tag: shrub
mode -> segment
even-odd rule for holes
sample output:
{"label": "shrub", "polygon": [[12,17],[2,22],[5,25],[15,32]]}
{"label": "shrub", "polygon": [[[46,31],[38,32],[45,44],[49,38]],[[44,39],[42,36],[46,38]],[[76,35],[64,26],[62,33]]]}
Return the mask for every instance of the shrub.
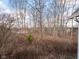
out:
{"label": "shrub", "polygon": [[33,41],[33,36],[31,34],[27,36],[27,39],[29,43],[32,43]]}

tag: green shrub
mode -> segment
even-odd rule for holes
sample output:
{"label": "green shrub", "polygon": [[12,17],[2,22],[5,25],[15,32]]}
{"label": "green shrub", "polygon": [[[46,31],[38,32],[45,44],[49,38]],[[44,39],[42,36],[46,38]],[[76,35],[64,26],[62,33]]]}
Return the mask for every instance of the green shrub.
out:
{"label": "green shrub", "polygon": [[31,34],[27,36],[27,39],[29,43],[32,43],[33,41],[33,36]]}

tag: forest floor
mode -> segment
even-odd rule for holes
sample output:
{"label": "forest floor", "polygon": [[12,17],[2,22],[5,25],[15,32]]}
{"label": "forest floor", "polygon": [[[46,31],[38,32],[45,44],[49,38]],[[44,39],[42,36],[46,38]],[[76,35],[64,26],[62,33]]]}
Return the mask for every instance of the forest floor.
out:
{"label": "forest floor", "polygon": [[[26,35],[25,37],[22,33],[22,35],[19,35],[18,39],[16,39],[14,45],[11,46],[14,47],[10,52],[10,50],[9,48],[10,53],[8,53],[8,59],[77,59],[77,40],[76,39],[72,40],[67,39],[63,38],[56,37],[54,36],[55,37],[51,36],[45,36],[47,35],[43,36],[43,39],[34,39],[32,43],[29,43],[27,39],[26,40]],[[34,34],[35,38],[37,35],[35,36]]]}

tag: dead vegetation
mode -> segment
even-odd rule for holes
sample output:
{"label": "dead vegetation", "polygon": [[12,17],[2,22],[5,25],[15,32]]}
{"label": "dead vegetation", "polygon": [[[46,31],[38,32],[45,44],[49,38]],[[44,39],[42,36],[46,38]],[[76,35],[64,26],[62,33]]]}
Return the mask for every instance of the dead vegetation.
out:
{"label": "dead vegetation", "polygon": [[[70,40],[70,42],[66,39],[54,37],[51,36],[50,39],[48,35],[48,37],[46,36],[45,38],[44,36],[42,40],[39,40],[33,39],[33,42],[31,43],[30,44],[26,38],[25,40],[25,36],[21,37],[22,36],[22,34],[19,38],[17,34],[16,38],[12,39],[14,40],[12,41],[11,42],[11,43],[7,44],[4,49],[6,49],[4,50],[8,52],[4,52],[4,53],[8,59],[69,59],[67,58],[72,59],[76,59],[77,57],[77,42],[75,42],[72,40]],[[13,41],[14,42],[14,44],[12,44]]]}
{"label": "dead vegetation", "polygon": [[[69,20],[68,18],[70,13],[69,14],[69,9],[71,9],[69,5],[70,1],[68,2],[66,1],[68,0],[53,0],[49,2],[48,0],[32,0],[34,1],[30,0],[31,1],[27,0],[10,0],[11,8],[15,8],[14,11],[14,12],[0,16],[0,59],[77,59],[77,32],[76,34],[75,30],[78,31],[78,28],[74,28],[73,23],[73,19],[72,21],[72,25],[71,27],[67,27],[69,26],[67,25]],[[74,11],[74,7],[76,4],[76,0],[73,2],[75,2],[72,8]],[[65,15],[63,14],[68,13]],[[73,31],[74,29],[74,33]]]}

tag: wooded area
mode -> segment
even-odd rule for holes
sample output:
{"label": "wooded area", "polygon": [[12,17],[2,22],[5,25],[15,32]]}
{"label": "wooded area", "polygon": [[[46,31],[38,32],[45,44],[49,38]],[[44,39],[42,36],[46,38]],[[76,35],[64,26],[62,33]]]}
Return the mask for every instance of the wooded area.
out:
{"label": "wooded area", "polygon": [[[74,27],[74,23],[76,19],[75,17],[72,19],[70,18],[72,14],[73,14],[76,9],[75,7],[77,2],[77,0],[46,0],[9,0],[10,9],[11,7],[12,11],[9,13],[1,13],[0,16],[0,59],[77,59],[77,47],[78,27]],[[71,21],[71,23],[68,22]],[[2,8],[0,11],[1,12]]]}

